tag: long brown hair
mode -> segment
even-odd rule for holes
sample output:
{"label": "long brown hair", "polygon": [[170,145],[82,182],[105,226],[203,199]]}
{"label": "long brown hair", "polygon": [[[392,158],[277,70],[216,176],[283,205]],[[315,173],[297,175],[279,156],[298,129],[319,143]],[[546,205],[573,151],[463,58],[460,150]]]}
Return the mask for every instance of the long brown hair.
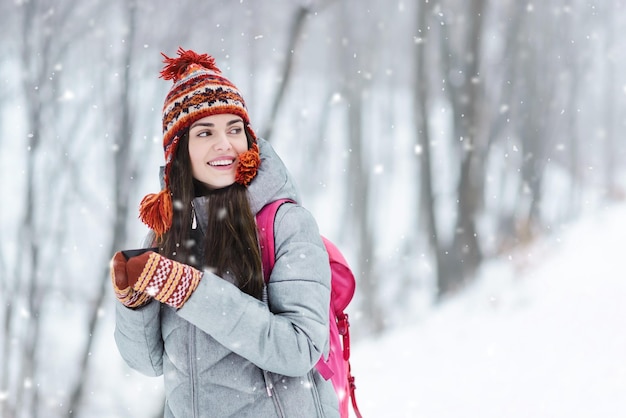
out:
{"label": "long brown hair", "polygon": [[[195,267],[202,270],[207,269],[221,277],[234,283],[244,292],[261,300],[264,284],[255,219],[249,204],[246,187],[237,183],[221,189],[210,189],[193,178],[188,148],[188,133],[180,139],[170,170],[169,180],[174,212],[172,226],[157,243],[160,253],[167,257]],[[192,200],[199,196],[204,196],[208,199],[206,206],[208,222],[206,230],[192,229],[193,211]],[[252,139],[246,130],[249,148]]]}

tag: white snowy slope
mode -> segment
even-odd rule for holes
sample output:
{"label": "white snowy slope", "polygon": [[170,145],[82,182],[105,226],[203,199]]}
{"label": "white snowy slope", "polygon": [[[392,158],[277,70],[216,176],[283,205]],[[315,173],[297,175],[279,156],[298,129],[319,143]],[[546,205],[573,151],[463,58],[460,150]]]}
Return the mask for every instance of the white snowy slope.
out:
{"label": "white snowy slope", "polygon": [[475,417],[480,418],[626,418],[626,245],[626,204],[608,209],[568,227],[564,227],[552,236],[488,266],[477,283],[469,292],[449,301],[422,318],[417,318],[414,326],[388,335],[377,341],[365,341],[353,347],[352,363],[357,385],[357,399],[365,418],[392,417],[447,418]]}

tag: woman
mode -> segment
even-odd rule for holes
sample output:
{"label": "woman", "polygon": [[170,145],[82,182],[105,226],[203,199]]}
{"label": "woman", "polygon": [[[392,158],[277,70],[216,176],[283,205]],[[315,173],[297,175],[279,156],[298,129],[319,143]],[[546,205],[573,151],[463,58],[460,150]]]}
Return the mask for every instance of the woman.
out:
{"label": "woman", "polygon": [[112,280],[117,298],[115,339],[120,353],[129,366],[147,375],[165,377],[165,417],[334,417],[339,415],[337,397],[330,381],[325,381],[313,367],[328,348],[328,310],[330,295],[330,274],[327,256],[314,219],[303,207],[293,204],[283,204],[275,217],[276,262],[267,287],[264,282],[254,215],[267,203],[280,198],[298,199],[295,188],[282,162],[265,141],[257,139],[251,128],[244,102],[237,88],[221,74],[212,57],[179,49],[177,59],[164,56],[166,65],[160,76],[175,83],[166,97],[163,114],[165,166],[161,193],[145,196],[140,208],[140,218],[154,231],[150,243],[159,251],[148,251],[128,258],[122,253],[115,254],[112,261]]}

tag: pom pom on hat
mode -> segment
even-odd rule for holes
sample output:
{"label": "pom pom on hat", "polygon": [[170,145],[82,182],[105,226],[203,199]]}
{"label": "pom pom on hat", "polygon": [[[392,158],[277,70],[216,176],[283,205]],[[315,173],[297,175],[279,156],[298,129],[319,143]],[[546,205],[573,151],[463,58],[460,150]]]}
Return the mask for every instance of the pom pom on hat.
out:
{"label": "pom pom on hat", "polygon": [[198,54],[191,50],[179,48],[177,52],[178,57],[172,58],[162,53],[165,65],[160,74],[160,78],[173,81],[173,85],[166,97],[163,109],[163,145],[165,156],[165,188],[158,193],[145,196],[140,205],[140,218],[159,238],[171,228],[173,216],[173,208],[168,176],[175,153],[180,139],[194,122],[207,116],[218,114],[233,114],[241,117],[252,144],[249,150],[239,155],[239,163],[235,179],[237,183],[247,186],[256,175],[260,162],[259,150],[256,141],[256,136],[250,126],[250,121],[243,97],[235,85],[222,75],[213,57],[206,54]]}
{"label": "pom pom on hat", "polygon": [[198,54],[190,50],[185,50],[179,47],[178,53],[180,57],[176,58],[171,58],[162,53],[160,54],[165,58],[163,62],[167,65],[160,71],[161,79],[178,81],[184,74],[191,65],[198,65],[214,72],[217,74],[221,74],[221,72],[215,64],[215,59],[207,54]]}

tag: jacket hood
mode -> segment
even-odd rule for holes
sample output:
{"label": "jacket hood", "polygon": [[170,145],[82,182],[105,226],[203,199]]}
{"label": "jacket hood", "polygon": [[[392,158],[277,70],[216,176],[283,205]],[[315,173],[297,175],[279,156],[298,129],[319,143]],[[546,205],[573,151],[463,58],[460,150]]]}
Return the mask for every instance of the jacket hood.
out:
{"label": "jacket hood", "polygon": [[259,137],[258,144],[260,149],[261,163],[257,175],[248,187],[251,210],[255,214],[259,212],[265,205],[276,200],[286,198],[291,199],[300,204],[301,202],[295,182],[293,178],[280,158],[269,143]]}

